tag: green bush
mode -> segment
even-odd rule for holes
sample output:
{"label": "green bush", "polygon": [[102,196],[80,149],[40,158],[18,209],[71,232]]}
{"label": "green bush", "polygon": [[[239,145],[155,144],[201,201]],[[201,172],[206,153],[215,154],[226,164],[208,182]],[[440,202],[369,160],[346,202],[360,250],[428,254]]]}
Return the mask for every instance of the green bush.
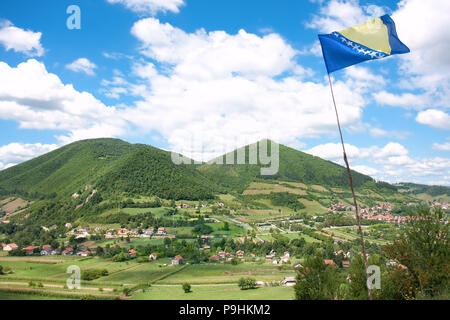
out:
{"label": "green bush", "polygon": [[190,293],[191,291],[191,285],[187,283],[185,283],[182,285],[182,289],[183,289],[185,293]]}
{"label": "green bush", "polygon": [[255,289],[256,287],[256,280],[252,278],[248,277],[249,278],[240,278],[238,284],[238,286],[242,289],[240,290]]}
{"label": "green bush", "polygon": [[82,272],[82,277],[81,275],[82,280],[91,281],[99,278],[104,276],[108,276],[108,271],[105,269],[102,270],[98,269],[89,269]]}

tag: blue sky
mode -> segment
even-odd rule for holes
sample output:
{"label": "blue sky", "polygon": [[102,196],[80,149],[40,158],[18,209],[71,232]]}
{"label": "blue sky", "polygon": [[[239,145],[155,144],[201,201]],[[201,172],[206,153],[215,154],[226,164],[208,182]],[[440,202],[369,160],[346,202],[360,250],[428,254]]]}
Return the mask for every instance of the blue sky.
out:
{"label": "blue sky", "polygon": [[[347,28],[386,13],[393,16],[401,40],[412,49],[410,54],[368,62],[333,73],[337,102],[344,128],[344,134],[351,163],[355,169],[379,179],[394,182],[406,181],[450,185],[450,99],[450,62],[447,56],[450,40],[449,3],[444,0],[365,1],[351,0],[270,1],[152,0],[41,0],[5,0],[0,3],[0,170],[77,140],[100,137],[116,137],[131,142],[145,143],[186,154],[200,160],[205,160],[264,137],[342,164],[331,98],[317,35]],[[66,25],[68,6],[76,4],[81,8],[81,30],[69,30]],[[431,26],[422,18],[424,14],[435,23]]]}

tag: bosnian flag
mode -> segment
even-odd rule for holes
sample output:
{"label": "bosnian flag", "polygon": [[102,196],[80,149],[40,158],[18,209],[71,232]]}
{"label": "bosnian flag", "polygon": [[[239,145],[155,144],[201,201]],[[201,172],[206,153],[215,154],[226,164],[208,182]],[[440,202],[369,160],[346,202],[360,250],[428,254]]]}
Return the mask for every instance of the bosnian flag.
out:
{"label": "bosnian flag", "polygon": [[398,54],[409,53],[410,51],[408,47],[400,41],[397,35],[395,24],[388,14],[378,18],[374,18],[362,24],[337,32],[333,32],[330,34],[321,34],[318,36],[322,47],[322,51],[328,73],[330,73],[364,61],[383,58],[391,55]]}

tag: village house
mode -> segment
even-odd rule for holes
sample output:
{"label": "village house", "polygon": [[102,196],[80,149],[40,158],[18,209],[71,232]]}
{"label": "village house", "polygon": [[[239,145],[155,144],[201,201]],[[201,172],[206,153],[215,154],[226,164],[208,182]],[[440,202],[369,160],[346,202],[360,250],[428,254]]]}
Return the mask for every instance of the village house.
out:
{"label": "village house", "polygon": [[236,253],[237,258],[242,259],[243,259],[244,255],[244,251],[242,250],[238,250]]}
{"label": "village house", "polygon": [[78,251],[77,254],[79,256],[85,257],[89,256],[90,252],[89,250],[85,249],[84,250]]}
{"label": "village house", "polygon": [[128,230],[125,228],[121,228],[117,231],[117,235],[120,237],[127,237],[128,235]]}
{"label": "village house", "polygon": [[296,277],[294,276],[290,277],[285,277],[283,281],[281,282],[281,286],[295,286],[296,282]]}
{"label": "village house", "polygon": [[183,257],[180,255],[176,255],[172,260],[172,265],[179,265],[183,264]]}
{"label": "village house", "polygon": [[348,268],[350,266],[350,262],[348,261],[344,261],[343,260],[342,265],[344,268]]}
{"label": "village house", "polygon": [[295,269],[303,267],[303,265],[299,262],[295,262],[293,265],[293,266]]}
{"label": "village house", "polygon": [[60,255],[61,253],[61,249],[59,248],[57,248],[51,251],[51,255]]}
{"label": "village house", "polygon": [[46,255],[50,255],[52,251],[52,247],[49,245],[43,245],[42,248],[41,252],[40,250],[40,255],[42,256]]}
{"label": "village house", "polygon": [[281,262],[284,263],[288,263],[290,260],[290,253],[288,252],[284,252],[284,254],[282,258],[281,257]]}
{"label": "village house", "polygon": [[141,235],[141,237],[148,238],[152,236],[154,232],[154,230],[152,229],[145,229]]}
{"label": "village house", "polygon": [[327,265],[335,266],[336,265],[334,261],[329,259],[325,259],[327,260],[324,260],[324,263]]}
{"label": "village house", "polygon": [[159,227],[157,231],[157,235],[166,235],[167,233],[164,227]]}
{"label": "village house", "polygon": [[39,247],[32,246],[28,246],[23,249],[26,253],[26,255],[32,255],[34,254],[34,250],[38,248]]}
{"label": "village house", "polygon": [[130,249],[128,252],[128,254],[131,258],[135,258],[137,254],[137,253],[134,249]]}
{"label": "village house", "polygon": [[130,236],[136,237],[139,233],[139,230],[136,228],[132,229],[131,229],[128,234]]}
{"label": "village house", "polygon": [[157,259],[157,254],[154,252],[150,254],[149,257],[149,261],[153,261]]}
{"label": "village house", "polygon": [[3,248],[4,251],[9,251],[7,252],[17,250],[19,247],[18,248],[17,244],[13,243],[9,243],[11,244],[8,244],[4,247]]}
{"label": "village house", "polygon": [[276,253],[274,250],[271,250],[269,255],[266,255],[266,260],[271,260],[275,257]]}
{"label": "village house", "polygon": [[223,251],[219,251],[221,252],[218,252],[219,257],[223,259],[225,258],[226,254],[227,253]]}
{"label": "village house", "polygon": [[217,261],[221,258],[217,255],[211,255],[209,259],[211,261]]}
{"label": "village house", "polygon": [[62,255],[65,256],[69,256],[74,254],[74,249],[70,247],[66,248],[66,249],[62,251]]}
{"label": "village house", "polygon": [[231,261],[234,257],[232,254],[228,253],[226,253],[226,261]]}

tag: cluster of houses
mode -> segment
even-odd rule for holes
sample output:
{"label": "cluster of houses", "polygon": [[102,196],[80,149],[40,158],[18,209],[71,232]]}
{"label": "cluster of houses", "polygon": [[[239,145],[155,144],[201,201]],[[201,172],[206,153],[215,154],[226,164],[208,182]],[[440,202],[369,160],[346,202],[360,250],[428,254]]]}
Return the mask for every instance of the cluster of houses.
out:
{"label": "cluster of houses", "polygon": [[[22,248],[23,251],[25,251],[26,255],[39,255],[43,256],[54,255],[60,255],[67,256],[76,255],[85,257],[91,254],[91,253],[88,249],[80,248],[78,250],[74,250],[72,247],[68,247],[63,250],[60,248],[54,248],[50,245],[44,245],[40,247],[30,245]],[[18,245],[14,243],[7,244],[3,243],[1,245],[3,251],[8,252],[18,250],[20,249]]]}
{"label": "cluster of houses", "polygon": [[287,263],[290,261],[290,253],[286,251],[281,257],[277,258],[276,251],[272,250],[271,251],[266,257],[265,256],[266,261],[271,261],[273,265],[274,264],[278,264]]}
{"label": "cluster of houses", "polygon": [[350,206],[343,204],[345,203],[340,202],[332,204],[331,209],[334,214],[337,211],[350,211],[354,210],[355,207],[354,206]]}
{"label": "cluster of houses", "polygon": [[408,220],[408,216],[395,216],[391,215],[388,211],[383,212],[375,211],[377,210],[372,211],[368,209],[362,209],[360,213],[360,216],[365,219],[370,220],[374,220],[387,222],[396,223],[404,223]]}
{"label": "cluster of houses", "polygon": [[[76,239],[85,239],[89,238],[91,234],[90,235],[91,229],[88,227],[84,227],[80,228],[74,229],[66,233],[67,236],[75,236]],[[70,229],[73,226],[69,223],[67,223],[66,222],[65,227]],[[101,229],[97,228],[94,230],[97,232]]]}
{"label": "cluster of houses", "polygon": [[[104,235],[105,239],[128,238],[139,238],[162,237],[170,237],[164,227],[160,227],[155,230],[154,228],[144,229],[139,229],[135,228],[133,229],[121,228],[116,230],[112,229],[107,230]],[[66,233],[67,236],[75,236],[76,239],[87,239],[92,235],[92,230],[88,227],[84,227],[80,228],[74,229]],[[101,229],[97,227],[94,231],[97,233],[101,231]],[[72,226],[69,222],[65,226],[70,229]]]}
{"label": "cluster of houses", "polygon": [[[221,251],[216,254],[211,255],[209,259],[211,261],[225,261],[229,262],[235,258],[240,259],[244,259],[245,252],[242,250],[237,250],[234,255],[231,253],[223,251]],[[270,250],[272,251],[265,257],[266,261],[269,261],[273,264],[277,264],[288,263],[290,260],[290,253],[286,251],[281,257],[277,257],[276,253],[274,250]],[[255,255],[253,253],[249,255],[257,261],[261,259]]]}
{"label": "cluster of houses", "polygon": [[[381,221],[395,223],[403,223],[407,221],[408,217],[400,216],[392,216],[391,212],[395,205],[388,203],[379,203],[378,205],[370,208],[361,208],[359,215],[364,219]],[[354,206],[348,206],[341,202],[332,205],[330,210],[334,213],[338,211],[343,211],[354,210]]]}
{"label": "cluster of houses", "polygon": [[[163,237],[172,237],[168,235],[166,230],[163,226],[158,228],[138,229],[139,228],[127,229],[128,228],[111,229],[107,230],[104,235],[105,239],[128,238],[140,238]],[[80,227],[72,230],[72,224],[66,222],[65,227],[71,230],[65,234],[68,236],[75,236],[76,239],[88,239],[92,234],[92,232],[98,233],[102,231],[101,228],[98,227],[93,230],[89,227]]]}
{"label": "cluster of houses", "polygon": [[[188,204],[182,203],[176,205],[177,208],[181,209],[196,208],[194,209],[204,208],[208,207],[208,205],[204,203],[203,203],[199,205],[192,206]],[[218,207],[222,208],[224,207],[224,203],[221,202],[217,204]],[[217,205],[212,204],[210,204],[209,207],[215,207]]]}
{"label": "cluster of houses", "polygon": [[436,201],[432,203],[431,206],[431,207],[435,208],[433,207],[439,207],[444,210],[450,209],[450,203],[441,203]]}
{"label": "cluster of houses", "polygon": [[160,237],[164,237],[168,236],[166,229],[164,227],[160,227],[156,229],[152,228],[139,230],[140,229],[133,229],[121,228],[117,230],[112,229],[108,230],[105,234],[105,239],[125,238],[129,237],[130,238],[143,238]]}

